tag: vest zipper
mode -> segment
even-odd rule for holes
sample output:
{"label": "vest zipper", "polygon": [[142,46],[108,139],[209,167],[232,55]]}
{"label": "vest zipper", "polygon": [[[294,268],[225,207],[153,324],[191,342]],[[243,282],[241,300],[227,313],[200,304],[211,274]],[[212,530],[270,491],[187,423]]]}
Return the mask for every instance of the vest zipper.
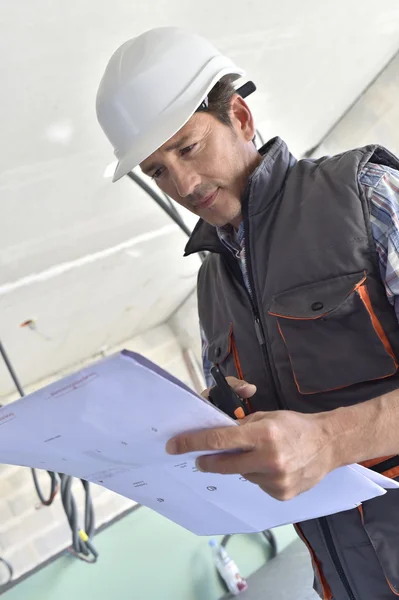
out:
{"label": "vest zipper", "polygon": [[256,296],[253,274],[251,265],[251,261],[249,237],[249,225],[247,215],[244,218],[244,233],[245,247],[246,269],[250,288],[252,292],[252,296],[248,293],[251,303],[254,320],[254,324],[257,338],[260,346],[273,396],[278,409],[282,410],[286,409],[285,405],[278,392],[274,378],[269,355],[269,349],[265,333],[259,313]]}
{"label": "vest zipper", "polygon": [[261,346],[265,345],[265,341],[259,317],[255,315],[254,317],[255,329],[258,341]]}
{"label": "vest zipper", "polygon": [[266,369],[270,383],[272,392],[274,396],[277,406],[279,410],[284,410],[285,406],[278,393],[273,376],[268,350],[266,339],[262,325],[259,315],[256,311],[256,307],[254,307],[254,324],[257,337],[262,353],[263,358]]}
{"label": "vest zipper", "polygon": [[352,590],[349,582],[347,578],[338,555],[328,522],[326,517],[320,517],[319,521],[327,547],[329,553],[333,562],[335,568],[343,586],[348,596],[349,600],[356,600]]}
{"label": "vest zipper", "polygon": [[[267,344],[262,324],[260,319],[258,310],[254,299],[249,292],[245,283],[241,269],[236,258],[234,258],[230,251],[226,250],[224,254],[227,265],[230,269],[234,278],[239,282],[245,292],[250,304],[252,314],[254,321],[254,326],[257,340],[261,349],[263,360],[267,373],[268,380],[270,381],[271,389],[273,395],[278,409],[283,409],[285,408],[279,397],[272,374],[267,348]],[[253,290],[253,282],[250,281],[251,290]],[[249,275],[248,264],[248,258],[247,261],[247,271]]]}

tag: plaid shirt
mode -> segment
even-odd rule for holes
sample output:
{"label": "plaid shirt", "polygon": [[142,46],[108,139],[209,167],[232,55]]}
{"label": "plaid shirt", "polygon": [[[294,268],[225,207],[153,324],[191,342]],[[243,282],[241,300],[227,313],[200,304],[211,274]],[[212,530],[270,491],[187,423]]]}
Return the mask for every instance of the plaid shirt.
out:
{"label": "plaid shirt", "polygon": [[[371,213],[371,225],[378,255],[381,275],[388,299],[394,308],[399,322],[399,172],[386,166],[369,163],[361,172],[359,180],[369,201]],[[247,290],[251,293],[246,266],[244,231],[243,222],[237,232],[230,226],[218,229],[218,235],[223,244],[232,252],[239,262]],[[207,342],[204,332],[201,326],[203,368],[207,386],[213,385],[213,380],[210,374],[211,364],[207,356]]]}

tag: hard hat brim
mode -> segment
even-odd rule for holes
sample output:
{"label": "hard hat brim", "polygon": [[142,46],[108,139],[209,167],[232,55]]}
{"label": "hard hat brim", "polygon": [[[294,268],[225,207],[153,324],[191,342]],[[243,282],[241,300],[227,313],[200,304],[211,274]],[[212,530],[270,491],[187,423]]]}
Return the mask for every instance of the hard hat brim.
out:
{"label": "hard hat brim", "polygon": [[227,75],[235,75],[237,79],[245,75],[244,71],[236,66],[226,57],[219,55],[211,60],[185,91],[177,100],[158,116],[149,129],[142,133],[140,137],[135,140],[134,147],[119,159],[112,181],[116,182],[137,166],[177,133],[189,120],[208,93],[221,78]]}

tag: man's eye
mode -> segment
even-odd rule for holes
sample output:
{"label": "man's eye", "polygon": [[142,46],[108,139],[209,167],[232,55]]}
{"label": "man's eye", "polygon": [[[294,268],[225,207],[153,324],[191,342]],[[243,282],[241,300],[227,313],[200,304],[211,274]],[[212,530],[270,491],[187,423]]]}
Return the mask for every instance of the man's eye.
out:
{"label": "man's eye", "polygon": [[163,172],[163,168],[158,168],[153,174],[151,178],[154,180],[158,179],[162,174]]}
{"label": "man's eye", "polygon": [[182,149],[180,152],[181,155],[185,155],[189,153],[197,144],[195,143],[191,145]]}

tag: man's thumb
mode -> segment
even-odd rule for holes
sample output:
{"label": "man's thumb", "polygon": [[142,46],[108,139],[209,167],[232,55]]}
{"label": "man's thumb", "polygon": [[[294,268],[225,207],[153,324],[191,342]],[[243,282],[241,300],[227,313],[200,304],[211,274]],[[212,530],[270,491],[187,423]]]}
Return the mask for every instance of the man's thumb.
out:
{"label": "man's thumb", "polygon": [[257,389],[255,385],[253,384],[248,383],[244,381],[239,381],[234,387],[234,389],[238,395],[242,397],[243,398],[250,398],[256,393]]}

